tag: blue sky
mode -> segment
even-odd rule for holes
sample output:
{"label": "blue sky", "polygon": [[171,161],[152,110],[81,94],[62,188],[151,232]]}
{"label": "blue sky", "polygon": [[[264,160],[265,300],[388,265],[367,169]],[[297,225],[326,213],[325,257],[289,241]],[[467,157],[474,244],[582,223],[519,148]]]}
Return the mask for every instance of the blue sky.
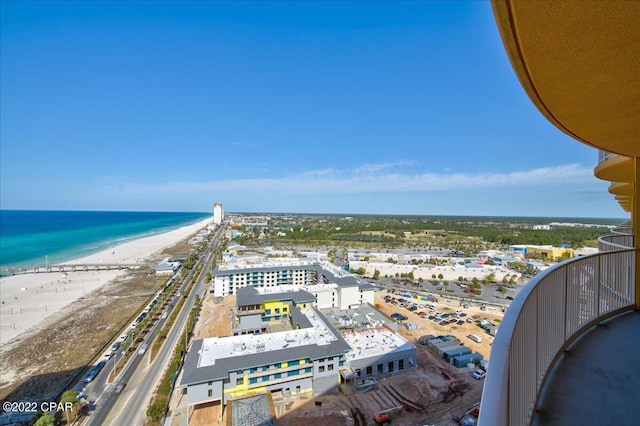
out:
{"label": "blue sky", "polygon": [[209,211],[217,200],[230,212],[262,212],[601,217],[627,217],[607,190],[608,184],[593,177],[598,151],[571,139],[547,122],[525,95],[508,61],[488,2],[150,2],[48,2],[1,1],[0,108],[0,200],[2,209]]}

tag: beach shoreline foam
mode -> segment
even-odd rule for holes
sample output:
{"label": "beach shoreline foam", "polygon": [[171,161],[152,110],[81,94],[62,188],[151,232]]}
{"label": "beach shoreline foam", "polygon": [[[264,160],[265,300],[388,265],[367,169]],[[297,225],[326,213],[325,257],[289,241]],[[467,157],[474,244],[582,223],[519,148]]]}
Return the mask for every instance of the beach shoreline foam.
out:
{"label": "beach shoreline foam", "polygon": [[[107,270],[62,272],[57,271],[19,274],[0,277],[0,352],[4,352],[5,346],[33,330],[37,330],[49,318],[75,301],[90,294],[120,276],[126,273],[126,270]],[[145,260],[164,249],[191,236],[212,223],[212,217],[166,232],[131,240],[102,251],[66,262],[65,265],[96,264],[143,264]]]}

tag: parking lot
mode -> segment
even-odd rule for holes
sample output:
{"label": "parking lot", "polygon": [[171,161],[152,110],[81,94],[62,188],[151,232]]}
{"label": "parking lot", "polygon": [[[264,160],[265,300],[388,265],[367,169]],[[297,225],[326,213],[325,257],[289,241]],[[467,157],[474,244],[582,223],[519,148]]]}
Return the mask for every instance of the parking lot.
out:
{"label": "parking lot", "polygon": [[[499,325],[502,319],[503,313],[497,309],[481,304],[469,304],[456,300],[450,300],[438,299],[438,302],[420,301],[414,298],[409,298],[383,290],[376,293],[375,298],[375,303],[382,312],[400,323],[399,333],[415,344],[418,338],[425,335],[453,335],[459,339],[461,343],[475,351],[481,353],[485,360],[489,358],[493,337],[479,323]],[[477,342],[467,336],[476,335],[481,336],[481,341]],[[415,324],[415,329],[411,326],[407,327],[408,323]]]}

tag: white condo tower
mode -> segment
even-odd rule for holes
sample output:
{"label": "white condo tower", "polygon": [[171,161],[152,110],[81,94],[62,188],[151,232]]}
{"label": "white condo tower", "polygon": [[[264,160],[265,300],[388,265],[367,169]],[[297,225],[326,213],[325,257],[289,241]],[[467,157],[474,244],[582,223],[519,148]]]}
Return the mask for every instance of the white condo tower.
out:
{"label": "white condo tower", "polygon": [[213,220],[214,224],[219,225],[221,224],[224,218],[224,211],[222,207],[222,204],[218,202],[217,201],[214,205],[213,214]]}

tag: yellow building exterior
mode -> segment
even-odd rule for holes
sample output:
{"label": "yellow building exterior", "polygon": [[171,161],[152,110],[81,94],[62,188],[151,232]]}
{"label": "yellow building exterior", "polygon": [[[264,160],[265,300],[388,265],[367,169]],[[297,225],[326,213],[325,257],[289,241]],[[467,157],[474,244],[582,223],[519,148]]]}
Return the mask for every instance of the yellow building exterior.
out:
{"label": "yellow building exterior", "polygon": [[554,261],[558,261],[563,258],[572,258],[574,255],[573,249],[569,248],[563,248],[548,246],[527,246],[527,254],[537,254],[543,259]]}

